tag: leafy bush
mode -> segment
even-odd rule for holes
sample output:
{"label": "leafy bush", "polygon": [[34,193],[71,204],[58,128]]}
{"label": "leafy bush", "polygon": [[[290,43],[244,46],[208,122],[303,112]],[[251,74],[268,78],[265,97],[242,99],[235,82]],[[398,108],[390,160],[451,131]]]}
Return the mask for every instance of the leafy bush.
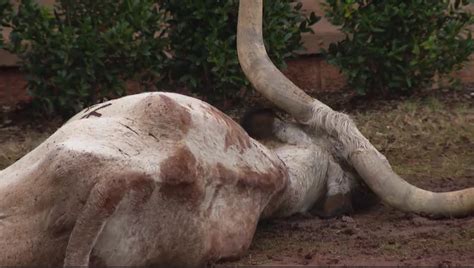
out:
{"label": "leafy bush", "polygon": [[[167,33],[171,43],[170,50],[173,55],[173,59],[169,66],[168,77],[196,92],[209,97],[218,96],[232,96],[240,89],[249,85],[239,66],[236,48],[236,37],[238,6],[239,0],[206,0],[202,1],[188,0],[160,0],[158,5],[171,16],[167,21],[168,27]],[[313,14],[307,17],[300,12],[301,4],[295,4],[293,0],[267,0],[264,6],[264,33],[266,46],[273,61],[280,67],[284,66],[284,60],[292,55],[297,50],[302,49],[301,34],[312,31],[309,27],[319,19]]]}
{"label": "leafy bush", "polygon": [[[10,0],[0,0],[0,18],[3,18],[1,19],[0,20],[0,33],[2,33],[3,29],[2,31],[3,26],[2,23],[4,21],[8,21],[10,18],[12,11],[12,6],[10,2]],[[0,35],[0,48],[1,50],[4,46],[3,34],[1,34]]]}
{"label": "leafy bush", "polygon": [[469,32],[463,33],[467,25],[472,24],[472,17],[463,7],[469,3],[464,0],[449,1],[413,0],[402,1],[396,0],[377,1],[357,0],[327,0],[328,7],[327,15],[333,24],[341,27],[346,36],[345,40],[330,46],[329,51],[329,60],[341,68],[348,78],[350,85],[360,93],[385,93],[389,92],[410,93],[417,89],[430,84],[435,74],[444,75],[460,68],[462,62],[466,60],[473,51],[473,41]]}
{"label": "leafy bush", "polygon": [[157,36],[163,25],[164,17],[153,0],[59,0],[53,10],[41,7],[31,0],[22,0],[17,12],[13,11],[4,0],[0,0],[0,9],[3,5],[2,25],[13,28],[9,43],[4,47],[21,58],[21,68],[27,73],[28,89],[37,107],[50,113],[57,112],[66,115],[77,111],[104,98],[124,95],[124,80],[135,78],[145,81],[155,78],[163,66],[164,58],[163,52],[167,40]]}
{"label": "leafy bush", "polygon": [[[181,0],[58,0],[54,9],[38,6],[34,0],[22,0],[17,11],[11,8],[10,0],[0,0],[0,20],[4,26],[12,28],[10,42],[3,47],[20,57],[22,70],[27,74],[28,89],[36,107],[49,113],[55,112],[68,115],[105,98],[119,96],[125,93],[124,82],[131,79],[141,81],[144,86],[153,86],[163,77],[168,77],[167,84],[175,84],[189,88],[202,95],[233,96],[235,92],[248,85],[238,63],[236,48],[236,36],[238,0],[207,0],[203,1]],[[313,14],[307,17],[300,13],[301,5],[292,0],[268,0],[265,6],[264,25],[265,40],[271,57],[279,66],[283,66],[285,59],[301,48],[301,33],[311,31],[309,27],[319,19]]]}

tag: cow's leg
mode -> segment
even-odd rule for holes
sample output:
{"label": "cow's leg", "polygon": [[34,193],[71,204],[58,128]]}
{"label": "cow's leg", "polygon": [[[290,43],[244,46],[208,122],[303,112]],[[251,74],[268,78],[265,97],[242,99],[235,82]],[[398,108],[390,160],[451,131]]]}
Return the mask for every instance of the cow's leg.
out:
{"label": "cow's leg", "polygon": [[111,178],[104,178],[93,187],[87,201],[77,219],[67,246],[64,264],[65,267],[82,266],[88,266],[91,253],[100,234],[108,219],[114,212],[125,195],[133,190],[137,192],[134,196],[133,201],[137,203],[131,205],[139,205],[147,200],[153,190],[153,181],[144,175],[130,173],[126,175],[122,175]]}
{"label": "cow's leg", "polygon": [[328,169],[327,178],[327,191],[325,197],[311,212],[323,218],[330,218],[340,216],[352,212],[353,210],[351,199],[351,179],[347,173],[343,170],[337,162],[330,161]]}

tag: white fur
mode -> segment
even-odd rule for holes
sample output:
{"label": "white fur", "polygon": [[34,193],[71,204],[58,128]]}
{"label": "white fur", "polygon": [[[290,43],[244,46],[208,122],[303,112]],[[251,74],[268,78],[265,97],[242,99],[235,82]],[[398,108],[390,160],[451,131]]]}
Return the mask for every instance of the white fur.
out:
{"label": "white fur", "polygon": [[355,177],[347,171],[343,170],[338,161],[342,161],[332,149],[332,138],[319,132],[310,136],[305,127],[297,123],[275,120],[273,133],[280,143],[268,143],[269,148],[273,150],[283,162],[288,169],[289,177],[289,185],[276,202],[280,202],[280,204],[274,212],[267,212],[265,217],[283,217],[298,213],[302,213],[307,212],[316,205],[316,202],[321,200],[327,196],[339,194],[347,194],[355,184]]}

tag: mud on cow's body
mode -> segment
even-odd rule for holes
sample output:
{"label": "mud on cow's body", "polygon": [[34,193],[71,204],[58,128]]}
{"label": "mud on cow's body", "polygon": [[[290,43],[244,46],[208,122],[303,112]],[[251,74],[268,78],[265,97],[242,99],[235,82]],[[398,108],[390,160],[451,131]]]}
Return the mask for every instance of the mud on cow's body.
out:
{"label": "mud on cow's body", "polygon": [[170,93],[148,93],[127,97],[97,105],[83,111],[71,119],[45,142],[25,157],[0,173],[0,257],[1,265],[62,265],[64,260],[71,265],[88,265],[90,252],[90,263],[101,265],[130,265],[163,264],[194,266],[209,260],[235,257],[245,251],[250,244],[257,222],[264,207],[275,193],[281,192],[286,185],[288,176],[283,164],[273,153],[252,139],[232,120],[208,104],[192,98]]}

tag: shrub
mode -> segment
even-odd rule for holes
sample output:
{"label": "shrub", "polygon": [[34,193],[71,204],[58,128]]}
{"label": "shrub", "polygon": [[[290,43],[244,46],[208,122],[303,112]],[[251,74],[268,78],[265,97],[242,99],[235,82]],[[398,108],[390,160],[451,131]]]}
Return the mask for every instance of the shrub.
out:
{"label": "shrub", "polygon": [[[10,2],[10,0],[0,0],[0,33],[2,33],[4,24],[3,22],[9,20],[12,12],[12,6]],[[0,34],[0,49],[4,48],[4,45],[3,34]]]}
{"label": "shrub", "polygon": [[404,1],[394,0],[378,1],[356,0],[327,0],[328,7],[327,14],[332,23],[340,27],[346,35],[346,39],[329,47],[329,61],[340,67],[347,77],[350,85],[359,93],[386,93],[390,92],[405,93],[411,93],[418,89],[431,83],[435,74],[445,75],[457,70],[473,51],[473,41],[469,32],[462,33],[466,26],[472,23],[471,14],[465,11],[464,7],[469,1],[450,1],[412,0]]}
{"label": "shrub", "polygon": [[[9,0],[0,0],[0,12],[2,25],[13,28],[9,43],[3,45],[7,50],[18,55],[21,60],[21,68],[27,75],[29,93],[33,98],[35,107],[43,111],[68,115],[103,99],[125,94],[124,82],[130,79],[141,81],[144,86],[154,86],[161,77],[168,77],[167,84],[176,84],[180,87],[184,86],[201,95],[214,96],[232,96],[248,83],[239,66],[236,49],[236,34],[238,7],[238,0],[179,1],[175,0],[59,0],[53,9],[38,6],[34,0],[22,0],[17,11],[12,9]],[[302,48],[301,33],[312,31],[309,27],[319,19],[313,14],[307,17],[301,14],[301,4],[296,4],[294,0],[268,0],[265,6],[264,25],[265,41],[272,59],[280,66],[284,66],[284,60]],[[171,57],[165,56],[165,51],[169,52]]]}
{"label": "shrub", "polygon": [[[28,89],[36,107],[49,113],[57,112],[64,115],[68,115],[105,98],[124,95],[124,80],[135,78],[145,81],[156,78],[164,63],[163,49],[166,45],[166,40],[157,35],[162,27],[164,18],[153,0],[59,0],[53,10],[41,7],[31,0],[22,0],[17,12],[5,7],[9,16],[2,16],[2,24],[12,28],[9,43],[5,45],[8,50],[18,55],[21,60],[21,68],[27,73]],[[6,0],[0,0],[3,5]]]}
{"label": "shrub", "polygon": [[[174,54],[168,70],[168,77],[195,92],[209,97],[218,96],[225,97],[234,96],[238,90],[249,85],[239,66],[236,48],[236,37],[238,6],[238,0],[206,0],[202,1],[188,0],[159,0],[160,7],[170,15],[167,33],[170,40],[170,50]],[[267,0],[264,6],[264,26],[265,44],[273,61],[280,67],[284,66],[284,60],[302,48],[301,33],[312,31],[309,27],[319,19],[313,14],[307,17],[300,12],[301,4],[295,4],[293,0]]]}

